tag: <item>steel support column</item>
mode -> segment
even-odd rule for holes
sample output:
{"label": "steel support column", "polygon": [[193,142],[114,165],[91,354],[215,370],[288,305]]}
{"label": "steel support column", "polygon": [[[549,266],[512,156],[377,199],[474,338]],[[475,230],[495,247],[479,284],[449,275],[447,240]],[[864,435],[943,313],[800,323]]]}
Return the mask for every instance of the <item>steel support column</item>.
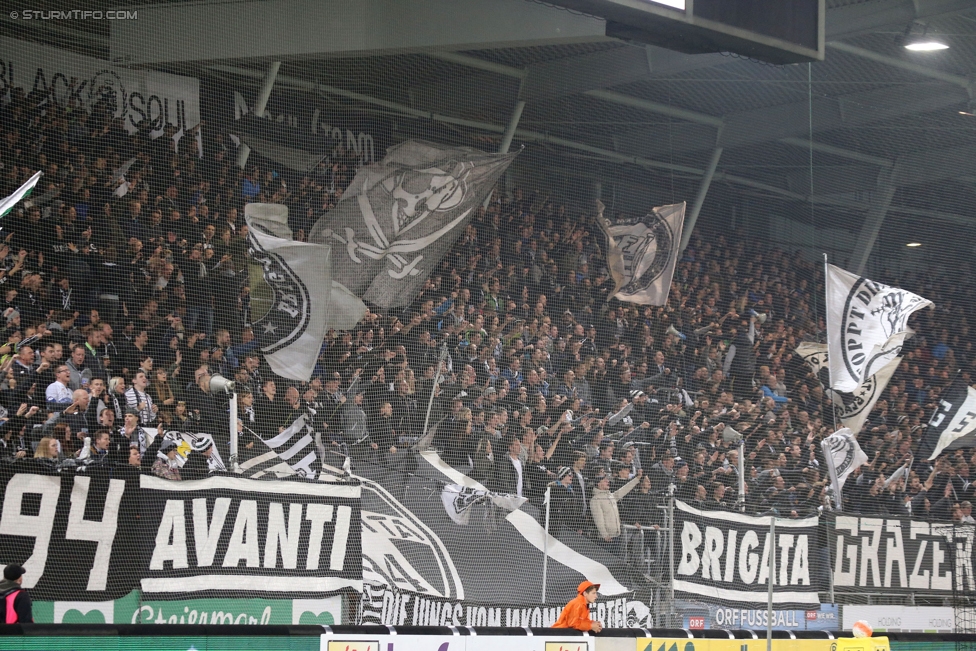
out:
{"label": "steel support column", "polygon": [[883,169],[879,175],[878,182],[878,196],[866,213],[865,219],[857,238],[852,256],[849,270],[858,275],[863,275],[868,260],[877,240],[880,229],[885,219],[893,197],[897,188],[894,181],[895,174],[893,170]]}
{"label": "steel support column", "polygon": [[[273,61],[269,67],[253,109],[253,114],[262,118],[270,97],[281,65],[281,61]],[[239,148],[236,164],[239,168],[243,169],[247,162],[250,152],[250,147],[242,142]]]}
{"label": "steel support column", "polygon": [[713,151],[691,210],[684,222],[679,252],[683,252],[689,243],[691,236],[710,186],[723,151],[723,147],[716,147]]}

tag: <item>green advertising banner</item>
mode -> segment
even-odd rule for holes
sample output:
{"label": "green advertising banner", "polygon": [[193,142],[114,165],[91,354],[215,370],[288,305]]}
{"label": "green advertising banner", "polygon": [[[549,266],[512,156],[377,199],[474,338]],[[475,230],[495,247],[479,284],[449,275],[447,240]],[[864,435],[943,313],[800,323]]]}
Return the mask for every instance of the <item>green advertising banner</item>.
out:
{"label": "green advertising banner", "polygon": [[342,623],[342,598],[338,596],[316,599],[207,598],[167,601],[143,599],[138,591],[133,591],[124,597],[113,601],[89,602],[34,602],[33,610],[36,623],[91,624],[136,624],[140,623],[169,624],[329,625]]}

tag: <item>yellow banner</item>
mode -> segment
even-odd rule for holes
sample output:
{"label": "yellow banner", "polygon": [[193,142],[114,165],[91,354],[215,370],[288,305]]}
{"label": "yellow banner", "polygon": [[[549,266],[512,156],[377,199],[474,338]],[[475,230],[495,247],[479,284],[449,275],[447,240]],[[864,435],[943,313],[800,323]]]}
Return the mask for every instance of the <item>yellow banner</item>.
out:
{"label": "yellow banner", "polygon": [[[747,639],[727,640],[676,638],[638,638],[637,643],[637,651],[766,651],[766,642],[765,638],[751,640]],[[843,649],[838,646],[833,648],[837,640],[783,640],[777,639],[772,641],[773,651],[878,651],[873,648],[858,648]]]}

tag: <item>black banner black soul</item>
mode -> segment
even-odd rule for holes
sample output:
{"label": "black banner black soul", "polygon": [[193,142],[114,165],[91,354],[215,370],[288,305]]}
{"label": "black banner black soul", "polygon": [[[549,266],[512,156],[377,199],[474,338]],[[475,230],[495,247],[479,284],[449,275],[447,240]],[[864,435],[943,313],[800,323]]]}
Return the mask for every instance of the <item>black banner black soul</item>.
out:
{"label": "black banner black soul", "polygon": [[882,590],[886,592],[921,592],[952,593],[955,580],[956,590],[972,594],[976,589],[974,573],[974,524],[931,523],[904,519],[837,516],[831,524],[834,588],[840,592],[863,592],[867,589]]}
{"label": "black banner black soul", "polygon": [[[719,511],[702,511],[680,501],[675,501],[675,553],[674,588],[676,593],[693,597],[748,604],[766,603],[770,545],[770,518]],[[774,546],[774,603],[783,608],[801,608],[819,604],[817,580],[817,517],[802,519],[777,519]]]}
{"label": "black banner black soul", "polygon": [[0,516],[0,563],[19,563],[27,569],[24,584],[36,599],[92,601],[116,599],[137,588],[161,598],[209,594],[244,593],[281,597],[335,592],[343,588],[362,589],[360,486],[302,481],[260,481],[222,475],[198,481],[171,482],[124,467],[90,467],[81,472],[53,474],[31,460],[0,469],[0,489],[3,501]]}

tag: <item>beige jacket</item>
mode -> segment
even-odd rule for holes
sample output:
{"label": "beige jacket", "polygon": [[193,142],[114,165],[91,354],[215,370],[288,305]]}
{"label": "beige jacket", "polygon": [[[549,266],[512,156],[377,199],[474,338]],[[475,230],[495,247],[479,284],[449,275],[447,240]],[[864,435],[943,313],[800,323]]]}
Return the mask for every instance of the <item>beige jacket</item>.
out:
{"label": "beige jacket", "polygon": [[601,538],[615,538],[621,535],[621,525],[618,507],[618,502],[632,490],[636,487],[642,477],[636,476],[615,492],[595,488],[590,503],[590,508],[592,516]]}

